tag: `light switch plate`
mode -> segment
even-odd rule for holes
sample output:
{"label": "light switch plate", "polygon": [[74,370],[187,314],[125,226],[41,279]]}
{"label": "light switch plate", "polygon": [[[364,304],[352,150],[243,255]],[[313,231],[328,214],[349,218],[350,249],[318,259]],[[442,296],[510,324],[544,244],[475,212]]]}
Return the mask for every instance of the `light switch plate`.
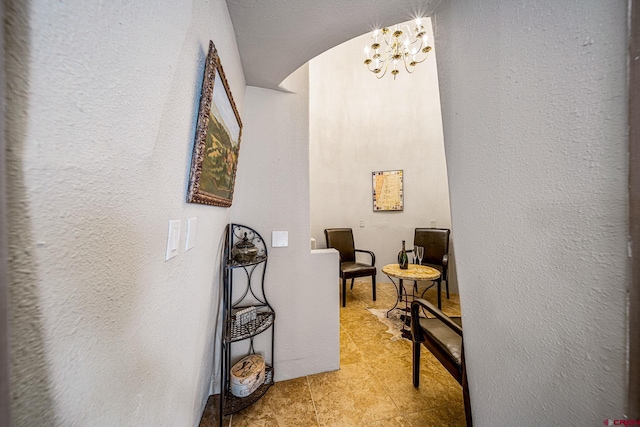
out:
{"label": "light switch plate", "polygon": [[188,219],[187,228],[187,233],[185,247],[185,251],[189,250],[195,246],[196,235],[197,217],[193,217]]}
{"label": "light switch plate", "polygon": [[288,231],[272,231],[272,247],[288,247]]}
{"label": "light switch plate", "polygon": [[169,228],[167,244],[166,255],[166,261],[174,257],[178,254],[179,250],[179,242],[180,236],[181,220],[169,220]]}

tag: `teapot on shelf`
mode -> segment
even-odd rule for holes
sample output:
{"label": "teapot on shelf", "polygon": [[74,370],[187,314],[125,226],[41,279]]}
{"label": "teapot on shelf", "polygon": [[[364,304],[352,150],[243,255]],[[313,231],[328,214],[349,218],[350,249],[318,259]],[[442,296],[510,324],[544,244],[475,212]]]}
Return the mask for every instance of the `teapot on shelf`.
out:
{"label": "teapot on shelf", "polygon": [[240,263],[251,263],[258,253],[258,248],[248,239],[246,231],[243,238],[240,242],[235,244],[231,252],[234,260]]}

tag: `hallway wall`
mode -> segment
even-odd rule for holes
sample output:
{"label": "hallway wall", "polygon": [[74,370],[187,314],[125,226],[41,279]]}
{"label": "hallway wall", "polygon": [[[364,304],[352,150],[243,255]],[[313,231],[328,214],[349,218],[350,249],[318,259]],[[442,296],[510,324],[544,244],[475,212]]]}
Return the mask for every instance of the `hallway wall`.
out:
{"label": "hallway wall", "polygon": [[445,141],[449,171],[452,213],[473,416],[475,425],[596,425],[607,419],[624,419],[626,400],[626,318],[630,263],[628,259],[627,49],[627,1],[535,2],[522,3],[493,0],[480,2],[441,2],[434,19],[436,33]]}
{"label": "hallway wall", "polygon": [[[7,142],[10,275],[12,412],[14,426],[56,425],[159,425],[196,426],[209,391],[218,295],[219,247],[230,209],[185,203],[204,61],[210,38],[216,44],[236,102],[242,113],[245,82],[225,1],[56,2],[11,0],[5,3],[8,95]],[[165,262],[168,220],[183,220],[179,256]],[[198,217],[196,248],[184,252],[186,219]]]}
{"label": "hallway wall", "polygon": [[[288,77],[284,84],[289,93],[247,86],[246,96],[244,146],[239,159],[239,171],[235,200],[232,210],[233,222],[251,225],[261,233],[267,242],[269,256],[265,286],[266,294],[276,313],[275,334],[275,380],[279,381],[338,369],[340,352],[339,331],[339,290],[337,283],[338,252],[334,250],[310,251],[308,228],[310,223],[309,197],[309,73],[306,64]],[[271,247],[271,233],[275,230],[288,231],[288,247]],[[265,340],[269,338],[266,333],[256,338],[256,347],[261,350],[267,348]],[[232,349],[242,349],[241,344]]]}
{"label": "hallway wall", "polygon": [[[372,43],[369,33],[341,44],[310,61],[310,116],[311,234],[317,241],[318,247],[326,247],[323,229],[334,227],[349,227],[353,229],[356,247],[374,251],[378,268],[378,280],[390,281],[380,270],[386,264],[397,262],[402,240],[406,240],[407,248],[412,247],[415,227],[431,227],[431,220],[435,220],[438,228],[451,228],[449,193],[443,137],[436,60],[437,44],[425,62],[417,66],[411,75],[402,68],[394,80],[390,73],[380,80],[364,66],[363,47]],[[403,169],[404,179],[404,211],[374,212],[372,202],[372,171]],[[457,291],[455,265],[452,255],[450,279],[450,289]],[[433,35],[430,19],[424,19],[424,25],[433,43]],[[369,257],[364,255],[363,260],[369,262]],[[454,253],[453,240],[450,251]]]}

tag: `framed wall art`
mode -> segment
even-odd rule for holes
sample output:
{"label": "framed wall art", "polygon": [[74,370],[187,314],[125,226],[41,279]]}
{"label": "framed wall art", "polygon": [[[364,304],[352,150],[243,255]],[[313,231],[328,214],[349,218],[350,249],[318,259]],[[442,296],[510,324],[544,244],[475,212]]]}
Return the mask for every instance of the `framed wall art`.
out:
{"label": "framed wall art", "polygon": [[372,172],[373,200],[373,211],[403,211],[403,170],[392,170],[390,171],[378,171]]}
{"label": "framed wall art", "polygon": [[187,202],[228,207],[232,204],[242,129],[242,123],[229,88],[215,45],[210,41],[208,54],[206,59],[194,145],[190,175]]}

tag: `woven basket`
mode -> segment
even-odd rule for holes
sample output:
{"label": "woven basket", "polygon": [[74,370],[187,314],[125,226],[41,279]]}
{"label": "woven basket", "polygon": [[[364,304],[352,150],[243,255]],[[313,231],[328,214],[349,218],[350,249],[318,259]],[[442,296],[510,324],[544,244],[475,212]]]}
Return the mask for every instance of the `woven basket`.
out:
{"label": "woven basket", "polygon": [[247,397],[265,382],[265,362],[262,356],[253,354],[245,357],[236,363],[231,369],[230,384],[231,393],[237,397]]}

